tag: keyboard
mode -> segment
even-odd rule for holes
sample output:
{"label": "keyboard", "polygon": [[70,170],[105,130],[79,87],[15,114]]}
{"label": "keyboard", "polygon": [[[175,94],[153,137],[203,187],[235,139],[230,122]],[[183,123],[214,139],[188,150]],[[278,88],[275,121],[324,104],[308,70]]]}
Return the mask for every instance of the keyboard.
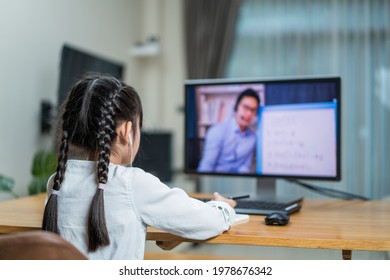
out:
{"label": "keyboard", "polygon": [[[301,205],[298,203],[293,203],[273,202],[257,200],[237,200],[237,206],[233,209],[235,209],[236,213],[240,214],[263,215],[267,215],[271,213],[278,212],[283,212],[289,215],[299,211],[301,209]],[[202,199],[196,198],[199,200],[206,202],[211,199]]]}
{"label": "keyboard", "polygon": [[287,214],[292,214],[299,211],[301,209],[301,205],[298,203],[292,203],[272,202],[256,200],[238,200],[237,205],[235,209],[236,213],[243,214],[266,215],[276,212],[283,212]]}

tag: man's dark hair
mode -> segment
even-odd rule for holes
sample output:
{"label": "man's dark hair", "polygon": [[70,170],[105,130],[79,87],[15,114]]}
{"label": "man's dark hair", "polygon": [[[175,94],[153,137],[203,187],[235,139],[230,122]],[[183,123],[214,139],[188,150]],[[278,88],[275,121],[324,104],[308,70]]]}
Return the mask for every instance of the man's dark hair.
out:
{"label": "man's dark hair", "polygon": [[260,102],[260,99],[256,91],[250,88],[249,88],[241,92],[236,101],[236,103],[234,107],[234,111],[237,111],[238,106],[241,101],[244,97],[251,97],[255,98],[259,106]]}

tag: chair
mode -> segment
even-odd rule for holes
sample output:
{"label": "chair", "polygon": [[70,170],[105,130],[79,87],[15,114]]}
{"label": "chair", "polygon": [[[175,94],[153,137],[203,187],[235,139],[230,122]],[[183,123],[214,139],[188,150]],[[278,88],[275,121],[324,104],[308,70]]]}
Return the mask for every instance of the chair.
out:
{"label": "chair", "polygon": [[39,231],[31,231],[14,233],[4,234],[0,235],[0,260],[85,260],[88,258],[70,243],[58,235],[50,232],[38,230]]}

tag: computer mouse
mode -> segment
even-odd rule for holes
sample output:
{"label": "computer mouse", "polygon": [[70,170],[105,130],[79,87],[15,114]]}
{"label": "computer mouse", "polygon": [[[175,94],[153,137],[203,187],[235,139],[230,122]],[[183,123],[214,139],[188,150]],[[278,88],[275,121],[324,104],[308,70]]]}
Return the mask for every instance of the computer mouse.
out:
{"label": "computer mouse", "polygon": [[289,215],[285,213],[281,212],[276,212],[268,214],[265,218],[265,224],[268,225],[279,225],[284,226],[282,225],[287,225],[289,221]]}

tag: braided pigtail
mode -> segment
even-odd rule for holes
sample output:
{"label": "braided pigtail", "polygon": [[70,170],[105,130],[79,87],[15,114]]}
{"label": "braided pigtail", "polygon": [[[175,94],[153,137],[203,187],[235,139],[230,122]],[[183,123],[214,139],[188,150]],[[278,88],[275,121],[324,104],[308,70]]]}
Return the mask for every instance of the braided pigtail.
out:
{"label": "braided pigtail", "polygon": [[[54,183],[52,188],[52,192],[47,202],[45,207],[42,226],[42,230],[49,231],[59,234],[58,223],[58,212],[57,197],[63,180],[66,167],[68,147],[68,132],[64,128],[62,136],[60,150],[58,158],[58,163],[55,177],[54,178]],[[64,119],[68,116],[65,112]]]}
{"label": "braided pigtail", "polygon": [[89,251],[96,251],[99,247],[103,247],[109,245],[110,241],[106,223],[104,207],[104,188],[108,178],[110,158],[110,149],[113,138],[115,135],[115,123],[114,119],[115,115],[113,104],[116,94],[113,94],[103,106],[101,113],[99,124],[100,130],[98,133],[98,167],[97,165],[98,186],[90,208],[88,220],[88,247]]}

